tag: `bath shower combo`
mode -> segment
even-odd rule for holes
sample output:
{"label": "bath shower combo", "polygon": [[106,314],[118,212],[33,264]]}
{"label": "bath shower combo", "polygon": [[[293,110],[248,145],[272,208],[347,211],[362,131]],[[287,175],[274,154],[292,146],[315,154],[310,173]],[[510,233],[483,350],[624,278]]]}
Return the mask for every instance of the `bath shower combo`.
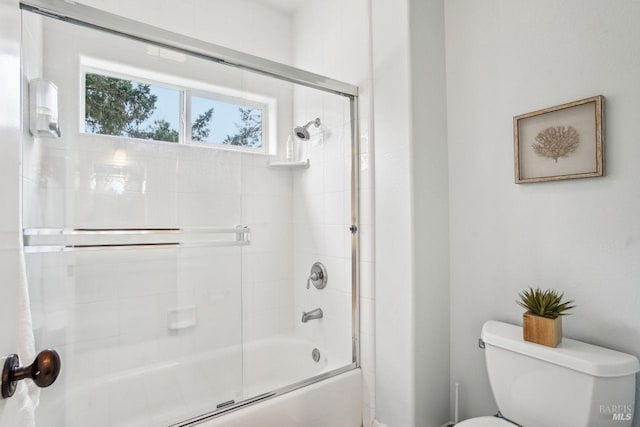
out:
{"label": "bath shower combo", "polygon": [[[331,407],[335,410],[300,414],[300,423],[359,427],[361,417],[361,392],[359,310],[359,192],[358,87],[80,4],[63,0],[21,0],[24,82],[42,77],[58,87],[60,138],[50,139],[27,136],[23,139],[23,243],[36,349],[57,349],[62,367],[58,381],[44,393],[34,415],[38,424],[77,427],[89,425],[194,426],[256,425],[294,408]],[[166,121],[168,139],[161,139],[139,123],[102,123],[102,108],[111,111],[112,104],[90,102],[96,99],[113,100],[115,86],[151,90],[146,103],[176,107],[175,121]],[[285,149],[287,138],[311,142],[320,127],[332,157],[312,146],[302,168]],[[239,110],[246,126],[224,138],[208,120],[224,120],[223,108]],[[321,178],[340,172],[333,189]],[[131,95],[117,105],[135,109]],[[317,211],[316,198],[324,200],[325,209]],[[337,118],[323,123],[319,117]]]}

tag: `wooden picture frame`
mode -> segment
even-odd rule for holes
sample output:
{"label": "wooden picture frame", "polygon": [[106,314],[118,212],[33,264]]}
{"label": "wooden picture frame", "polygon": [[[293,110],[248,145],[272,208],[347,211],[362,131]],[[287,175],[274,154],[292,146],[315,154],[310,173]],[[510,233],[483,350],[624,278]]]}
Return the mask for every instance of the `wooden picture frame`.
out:
{"label": "wooden picture frame", "polygon": [[520,115],[514,117],[514,143],[515,183],[528,183],[604,176],[603,129],[603,111],[604,97],[600,95]]}

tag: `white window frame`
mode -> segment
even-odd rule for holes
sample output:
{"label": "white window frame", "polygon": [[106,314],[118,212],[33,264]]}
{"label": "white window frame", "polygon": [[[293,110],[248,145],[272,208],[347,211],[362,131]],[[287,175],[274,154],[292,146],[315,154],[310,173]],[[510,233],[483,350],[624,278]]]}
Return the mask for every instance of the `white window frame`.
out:
{"label": "white window frame", "polygon": [[[272,97],[215,85],[190,79],[166,74],[152,70],[121,64],[90,57],[80,56],[79,125],[79,133],[87,135],[115,138],[123,138],[143,141],[176,144],[172,142],[142,139],[104,134],[97,134],[86,132],[85,128],[86,74],[96,74],[155,86],[180,91],[179,122],[179,136],[177,144],[191,146],[207,147],[216,149],[248,152],[258,154],[277,155],[277,100]],[[262,113],[262,146],[257,148],[253,147],[228,145],[217,142],[208,142],[192,141],[191,136],[191,100],[193,96],[255,109],[260,109]]]}

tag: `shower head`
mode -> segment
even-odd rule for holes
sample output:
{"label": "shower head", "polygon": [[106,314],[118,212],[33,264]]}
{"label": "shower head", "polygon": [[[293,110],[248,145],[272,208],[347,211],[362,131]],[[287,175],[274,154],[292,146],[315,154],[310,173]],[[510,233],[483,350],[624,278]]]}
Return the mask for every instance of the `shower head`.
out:
{"label": "shower head", "polygon": [[312,120],[307,123],[303,126],[299,126],[294,128],[294,132],[297,137],[301,140],[304,141],[308,141],[310,138],[310,134],[307,128],[313,124],[316,128],[320,127],[321,123],[320,118],[316,118],[315,120]]}

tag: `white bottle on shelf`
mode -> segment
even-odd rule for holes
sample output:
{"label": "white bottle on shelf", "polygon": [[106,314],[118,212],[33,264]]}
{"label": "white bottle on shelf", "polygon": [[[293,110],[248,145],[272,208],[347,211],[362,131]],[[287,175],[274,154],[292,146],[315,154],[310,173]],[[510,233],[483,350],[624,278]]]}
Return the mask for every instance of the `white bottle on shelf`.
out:
{"label": "white bottle on shelf", "polygon": [[286,150],[285,154],[286,158],[286,161],[291,162],[295,161],[294,143],[293,138],[289,135],[286,142]]}

